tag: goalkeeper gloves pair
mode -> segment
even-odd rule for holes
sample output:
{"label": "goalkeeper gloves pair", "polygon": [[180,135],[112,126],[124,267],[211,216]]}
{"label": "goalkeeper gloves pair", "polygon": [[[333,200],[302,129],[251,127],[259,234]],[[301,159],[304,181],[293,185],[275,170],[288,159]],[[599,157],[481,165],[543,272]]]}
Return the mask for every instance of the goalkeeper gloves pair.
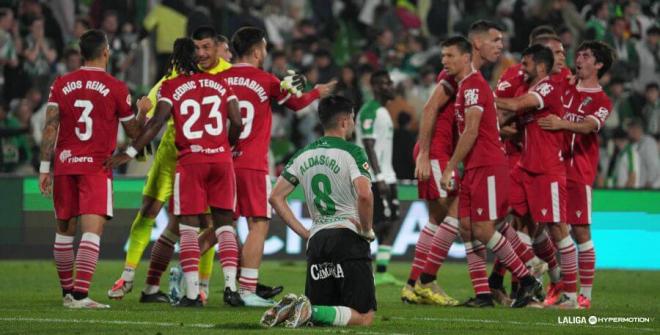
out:
{"label": "goalkeeper gloves pair", "polygon": [[301,74],[299,74],[292,70],[287,70],[288,76],[284,77],[280,84],[280,87],[285,90],[292,94],[296,95],[296,97],[300,97],[303,91],[306,84],[306,78]]}

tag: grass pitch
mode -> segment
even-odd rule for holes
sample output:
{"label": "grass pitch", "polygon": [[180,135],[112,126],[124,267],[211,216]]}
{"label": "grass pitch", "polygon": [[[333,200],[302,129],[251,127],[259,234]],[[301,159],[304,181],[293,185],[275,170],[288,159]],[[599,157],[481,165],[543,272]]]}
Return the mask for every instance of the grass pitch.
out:
{"label": "grass pitch", "polygon": [[[320,334],[331,333],[354,334],[484,334],[499,333],[518,334],[522,333],[537,334],[647,334],[660,333],[660,272],[608,271],[597,271],[593,308],[588,311],[567,311],[528,309],[516,310],[499,306],[493,309],[444,308],[429,306],[405,305],[399,301],[399,287],[377,287],[378,309],[374,325],[367,328],[339,328],[321,327],[290,330],[282,328],[267,330],[260,328],[258,320],[265,309],[251,308],[233,308],[223,305],[221,299],[222,280],[220,267],[216,266],[208,307],[199,310],[175,309],[166,305],[140,304],[138,300],[147,265],[144,261],[137,273],[135,290],[121,301],[108,301],[105,291],[110,288],[122,269],[122,262],[101,260],[92,285],[91,298],[112,305],[111,310],[69,310],[62,307],[57,275],[52,261],[0,261],[0,334],[220,334]],[[286,292],[303,293],[305,273],[303,262],[266,261],[262,266],[260,280],[268,285],[283,284]],[[473,295],[465,264],[444,264],[440,271],[440,281],[448,293],[461,301]],[[604,317],[649,317],[649,322],[635,323],[607,322],[601,319],[597,324],[567,324],[567,319],[579,323],[584,316],[588,321],[589,316]],[[406,278],[409,268],[409,263],[392,263],[391,270],[400,279]],[[167,274],[161,286],[167,288]]]}

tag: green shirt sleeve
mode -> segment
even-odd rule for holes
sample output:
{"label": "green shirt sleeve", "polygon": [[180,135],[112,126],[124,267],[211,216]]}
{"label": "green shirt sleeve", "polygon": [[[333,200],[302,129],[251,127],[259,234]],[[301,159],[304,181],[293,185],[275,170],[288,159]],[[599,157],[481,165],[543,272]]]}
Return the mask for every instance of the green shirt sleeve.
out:
{"label": "green shirt sleeve", "polygon": [[355,145],[350,152],[355,162],[355,166],[351,170],[351,179],[353,180],[361,176],[368,177],[371,181],[371,175],[369,171],[370,167],[367,159],[365,151],[361,148]]}
{"label": "green shirt sleeve", "polygon": [[363,138],[375,138],[374,129],[378,109],[380,108],[379,104],[372,101],[368,103],[360,110],[358,119],[361,132]]}

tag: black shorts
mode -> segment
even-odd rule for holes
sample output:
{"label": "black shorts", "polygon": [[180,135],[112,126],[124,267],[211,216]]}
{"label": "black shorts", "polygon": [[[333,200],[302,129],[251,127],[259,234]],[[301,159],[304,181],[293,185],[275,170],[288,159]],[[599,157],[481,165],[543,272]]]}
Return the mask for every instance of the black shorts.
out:
{"label": "black shorts", "polygon": [[390,191],[390,195],[389,199],[380,194],[376,183],[372,183],[372,190],[374,201],[374,208],[373,221],[375,225],[385,222],[391,223],[399,219],[400,215],[399,202],[398,197],[397,184],[395,183],[387,185]]}
{"label": "black shorts", "polygon": [[344,228],[320,230],[309,241],[307,251],[307,272],[305,294],[310,300],[312,305],[339,306],[349,307],[361,313],[366,313],[372,310],[377,310],[374,281],[372,270],[370,245],[367,241],[351,230]]}

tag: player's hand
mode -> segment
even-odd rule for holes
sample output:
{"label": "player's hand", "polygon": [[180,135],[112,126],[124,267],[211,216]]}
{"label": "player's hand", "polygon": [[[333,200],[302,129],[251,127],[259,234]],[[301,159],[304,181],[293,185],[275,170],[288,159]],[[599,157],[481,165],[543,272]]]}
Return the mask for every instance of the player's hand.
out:
{"label": "player's hand", "polygon": [[415,172],[415,177],[420,181],[425,181],[429,180],[430,176],[431,167],[430,162],[428,155],[426,155],[419,153],[416,159]]}
{"label": "player's hand", "polygon": [[578,79],[576,75],[570,74],[572,75],[568,75],[566,78],[568,81],[570,85],[575,85]]}
{"label": "player's hand", "polygon": [[138,113],[143,113],[143,114],[150,110],[153,106],[153,105],[150,99],[146,96],[142,96],[137,102],[136,104],[138,109]]}
{"label": "player's hand", "polygon": [[334,91],[335,87],[337,84],[337,80],[333,80],[329,82],[324,84],[317,84],[314,89],[318,89],[320,97],[323,98],[329,95]]}
{"label": "player's hand", "polygon": [[557,116],[552,114],[538,120],[538,123],[541,128],[545,130],[560,130],[561,128],[561,123],[562,119]]}
{"label": "player's hand", "polygon": [[362,231],[360,232],[360,236],[367,240],[369,243],[373,242],[376,238],[375,233],[373,229],[368,230],[370,231]]}
{"label": "player's hand", "polygon": [[518,130],[514,123],[509,125],[503,126],[500,129],[500,133],[502,137],[509,138],[515,136],[518,132]]}
{"label": "player's hand", "polygon": [[105,162],[105,167],[111,169],[113,169],[130,161],[132,158],[125,153],[120,153],[114,155],[109,159]]}
{"label": "player's hand", "polygon": [[47,197],[51,196],[52,192],[52,175],[49,173],[40,173],[39,178],[39,184],[42,195]]}
{"label": "player's hand", "polygon": [[451,191],[455,188],[453,177],[452,179],[453,173],[453,169],[446,168],[442,175],[440,182],[441,188],[447,191]]}
{"label": "player's hand", "polygon": [[302,74],[298,74],[292,70],[287,70],[288,76],[284,77],[280,83],[280,87],[285,90],[292,94],[296,95],[297,97],[301,96],[303,91],[306,84],[306,78]]}

